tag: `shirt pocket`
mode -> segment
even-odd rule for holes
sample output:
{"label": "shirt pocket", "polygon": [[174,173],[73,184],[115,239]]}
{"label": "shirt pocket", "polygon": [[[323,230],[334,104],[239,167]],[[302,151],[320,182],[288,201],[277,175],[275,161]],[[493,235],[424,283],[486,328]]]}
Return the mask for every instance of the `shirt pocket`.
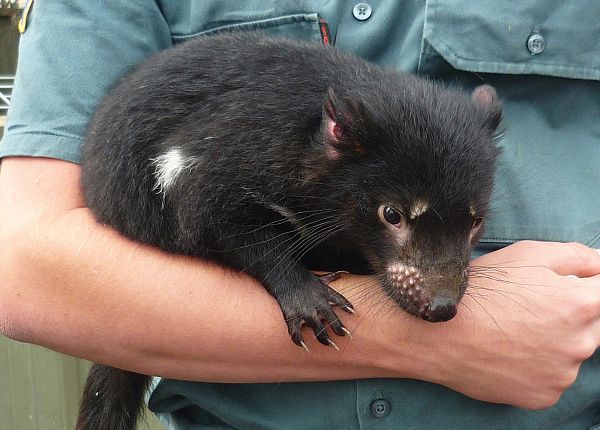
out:
{"label": "shirt pocket", "polygon": [[492,207],[492,214],[481,242],[491,248],[505,245],[521,239],[556,241],[575,241],[596,247],[600,246],[600,120],[600,30],[596,0],[572,2],[555,1],[535,2],[518,2],[483,0],[478,2],[429,0],[427,4],[419,69],[420,73],[460,83],[468,88],[485,82],[495,86],[502,101],[505,134],[501,142],[503,153],[500,158]]}
{"label": "shirt pocket", "polygon": [[164,15],[171,29],[173,43],[179,43],[197,36],[229,32],[258,31],[272,37],[282,37],[317,42],[323,42],[323,32],[327,31],[327,26],[323,27],[318,12],[318,5],[310,1],[295,2],[289,1],[253,1],[241,2],[206,0],[202,2],[189,1],[166,2],[164,6]]}

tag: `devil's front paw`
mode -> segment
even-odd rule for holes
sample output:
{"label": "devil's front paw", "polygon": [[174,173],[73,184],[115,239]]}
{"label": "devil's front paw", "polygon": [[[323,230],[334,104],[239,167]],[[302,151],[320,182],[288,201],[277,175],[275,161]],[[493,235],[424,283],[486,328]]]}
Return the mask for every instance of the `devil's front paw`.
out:
{"label": "devil's front paw", "polygon": [[327,327],[331,327],[332,331],[339,336],[351,335],[331,307],[337,306],[350,313],[354,313],[352,305],[346,298],[325,284],[339,278],[339,274],[335,273],[313,278],[314,282],[300,288],[295,288],[279,300],[292,341],[296,344],[308,350],[301,333],[301,328],[304,323],[312,329],[317,340],[324,345],[328,345],[338,349],[336,344],[332,341],[328,334]]}

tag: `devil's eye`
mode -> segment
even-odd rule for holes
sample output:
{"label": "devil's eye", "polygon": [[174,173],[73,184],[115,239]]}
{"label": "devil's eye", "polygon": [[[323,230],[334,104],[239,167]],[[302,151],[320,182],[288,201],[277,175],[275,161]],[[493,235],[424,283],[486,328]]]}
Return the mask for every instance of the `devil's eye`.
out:
{"label": "devil's eye", "polygon": [[402,216],[399,212],[394,209],[390,207],[386,206],[383,210],[383,216],[385,220],[389,223],[393,225],[399,224],[402,220]]}
{"label": "devil's eye", "polygon": [[483,221],[483,218],[481,217],[477,217],[474,222],[473,225],[473,229],[478,228],[480,227]]}

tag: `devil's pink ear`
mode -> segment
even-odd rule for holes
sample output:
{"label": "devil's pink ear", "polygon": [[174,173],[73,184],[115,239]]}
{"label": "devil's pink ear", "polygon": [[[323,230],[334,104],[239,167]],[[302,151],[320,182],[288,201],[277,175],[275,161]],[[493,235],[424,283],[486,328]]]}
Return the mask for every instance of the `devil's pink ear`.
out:
{"label": "devil's pink ear", "polygon": [[502,108],[495,89],[489,85],[485,84],[479,86],[474,89],[471,95],[471,100],[477,105],[485,109],[488,113],[488,125],[491,132],[495,131],[498,127],[501,121],[502,113]]}
{"label": "devil's pink ear", "polygon": [[362,104],[352,99],[339,97],[331,87],[327,91],[324,103],[322,123],[322,129],[327,159],[334,160],[340,158],[343,153],[363,153],[365,150],[364,146],[365,124],[367,113]]}
{"label": "devil's pink ear", "polygon": [[333,141],[340,141],[344,139],[344,135],[346,134],[343,129],[343,124],[346,123],[341,115],[342,110],[339,106],[343,103],[338,100],[336,95],[330,87],[327,92],[324,107],[325,114],[324,117],[324,121],[327,125],[325,129],[328,138]]}
{"label": "devil's pink ear", "polygon": [[328,118],[334,121],[337,119],[338,115],[340,101],[338,100],[337,96],[332,88],[328,88],[325,98],[324,108]]}

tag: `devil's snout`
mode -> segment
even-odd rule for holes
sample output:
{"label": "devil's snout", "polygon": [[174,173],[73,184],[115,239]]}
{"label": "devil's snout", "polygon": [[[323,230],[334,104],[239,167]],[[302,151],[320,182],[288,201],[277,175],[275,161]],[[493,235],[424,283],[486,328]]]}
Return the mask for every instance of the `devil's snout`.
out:
{"label": "devil's snout", "polygon": [[434,297],[429,303],[429,305],[425,306],[420,313],[421,318],[430,322],[442,322],[450,320],[457,314],[457,308],[456,301],[446,297]]}

